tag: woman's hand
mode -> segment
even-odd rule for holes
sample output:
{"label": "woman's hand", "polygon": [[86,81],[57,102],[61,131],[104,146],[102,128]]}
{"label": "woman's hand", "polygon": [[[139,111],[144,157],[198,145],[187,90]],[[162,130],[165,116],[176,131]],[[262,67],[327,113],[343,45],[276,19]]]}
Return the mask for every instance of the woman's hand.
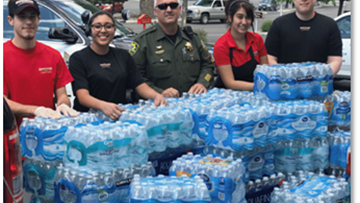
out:
{"label": "woman's hand", "polygon": [[168,106],[168,104],[164,97],[160,94],[156,94],[158,95],[154,98],[154,104],[156,107],[160,105],[164,105]]}
{"label": "woman's hand", "polygon": [[122,108],[121,107],[114,103],[107,102],[103,102],[105,103],[101,105],[101,111],[108,116],[113,120],[118,120],[122,113],[122,112],[126,110]]}

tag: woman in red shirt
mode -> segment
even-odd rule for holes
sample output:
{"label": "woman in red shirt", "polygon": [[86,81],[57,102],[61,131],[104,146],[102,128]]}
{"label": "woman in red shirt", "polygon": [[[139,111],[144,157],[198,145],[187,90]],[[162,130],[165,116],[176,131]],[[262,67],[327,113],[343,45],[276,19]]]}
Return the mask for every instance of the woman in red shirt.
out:
{"label": "woman in red shirt", "polygon": [[257,64],[268,64],[267,53],[262,37],[256,33],[247,31],[251,26],[254,31],[253,25],[254,17],[254,13],[252,5],[247,0],[231,0],[227,2],[225,10],[226,15],[227,15],[230,27],[226,33],[218,39],[214,46],[213,56],[214,56],[219,75],[215,82],[215,87],[232,89],[237,90],[252,91],[254,86],[253,79],[253,73]]}

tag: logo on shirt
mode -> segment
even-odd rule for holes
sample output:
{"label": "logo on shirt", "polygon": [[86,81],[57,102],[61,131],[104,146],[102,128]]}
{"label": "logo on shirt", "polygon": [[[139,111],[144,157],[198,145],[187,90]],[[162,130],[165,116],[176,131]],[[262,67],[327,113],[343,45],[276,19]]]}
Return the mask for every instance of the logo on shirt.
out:
{"label": "logo on shirt", "polygon": [[312,28],[309,26],[301,26],[300,29],[302,31],[308,31]]}
{"label": "logo on shirt", "polygon": [[136,53],[140,46],[137,42],[133,41],[131,44],[131,47],[128,51],[131,56],[132,56]]}
{"label": "logo on shirt", "polygon": [[255,56],[259,53],[258,52],[259,51],[254,52],[254,56]]}
{"label": "logo on shirt", "polygon": [[40,73],[43,74],[52,73],[52,67],[46,67],[42,68],[39,68]]}
{"label": "logo on shirt", "polygon": [[111,64],[112,63],[104,63],[99,65],[103,68],[110,68]]}

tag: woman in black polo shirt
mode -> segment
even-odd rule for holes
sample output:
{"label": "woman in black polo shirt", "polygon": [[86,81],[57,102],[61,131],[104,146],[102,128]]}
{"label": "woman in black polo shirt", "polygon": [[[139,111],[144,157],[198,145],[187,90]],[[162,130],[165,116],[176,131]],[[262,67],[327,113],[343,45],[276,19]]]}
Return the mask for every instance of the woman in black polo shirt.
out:
{"label": "woman in black polo shirt", "polygon": [[91,45],[71,55],[69,62],[69,69],[74,79],[72,83],[72,89],[76,96],[74,103],[74,109],[82,112],[87,111],[91,108],[97,109],[102,111],[113,120],[118,119],[124,109],[120,108],[117,104],[126,102],[126,88],[134,88],[144,99],[154,99],[154,105],[167,104],[163,96],[156,92],[145,83],[132,58],[127,51],[110,47],[109,45],[113,38],[115,33],[115,21],[111,15],[107,12],[100,11],[92,16],[89,22],[91,35],[94,37]]}

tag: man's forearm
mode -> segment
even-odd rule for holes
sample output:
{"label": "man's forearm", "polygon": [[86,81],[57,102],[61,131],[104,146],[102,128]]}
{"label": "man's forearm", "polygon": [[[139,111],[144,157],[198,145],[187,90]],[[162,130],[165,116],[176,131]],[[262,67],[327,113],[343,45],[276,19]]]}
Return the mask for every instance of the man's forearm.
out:
{"label": "man's forearm", "polygon": [[333,76],[335,77],[336,75],[340,70],[342,62],[342,57],[340,56],[329,56],[328,59],[328,63],[332,69],[333,71]]}
{"label": "man's forearm", "polygon": [[24,117],[29,116],[34,116],[34,114],[35,110],[40,106],[28,105],[24,105],[17,102],[11,101],[13,100],[8,99],[6,95],[4,95],[4,97],[11,110],[14,114],[16,116],[20,116]]}

